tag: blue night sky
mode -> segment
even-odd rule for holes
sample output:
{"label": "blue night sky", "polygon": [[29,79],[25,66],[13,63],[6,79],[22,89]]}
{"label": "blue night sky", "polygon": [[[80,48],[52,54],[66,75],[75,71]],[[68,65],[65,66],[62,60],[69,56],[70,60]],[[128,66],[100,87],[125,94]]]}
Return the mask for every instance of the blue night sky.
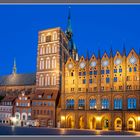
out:
{"label": "blue night sky", "polygon": [[[38,31],[41,30],[60,26],[64,31],[67,25],[68,5],[0,5],[0,75],[4,75],[12,73],[13,61],[15,56],[17,63],[17,73],[32,73],[36,71],[36,61],[37,47]],[[122,51],[124,42],[127,49],[127,54],[133,47],[138,53],[140,46],[140,5],[71,5],[71,13],[72,27],[74,35],[74,41],[78,48],[80,55],[86,55],[87,47],[91,55],[94,51],[96,55],[98,50],[101,49],[101,55],[106,50],[108,54],[112,44],[112,47],[115,55],[116,50]]]}

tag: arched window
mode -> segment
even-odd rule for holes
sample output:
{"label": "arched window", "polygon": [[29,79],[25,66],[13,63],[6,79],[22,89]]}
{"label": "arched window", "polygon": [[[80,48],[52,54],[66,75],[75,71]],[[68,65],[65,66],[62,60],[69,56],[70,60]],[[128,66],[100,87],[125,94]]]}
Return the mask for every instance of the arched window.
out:
{"label": "arched window", "polygon": [[54,74],[52,77],[52,85],[56,85],[56,76]]}
{"label": "arched window", "polygon": [[56,46],[52,45],[52,53],[54,53],[55,49],[54,51],[55,48],[54,47]]}
{"label": "arched window", "polygon": [[46,69],[50,69],[50,59],[49,56],[46,60]]}
{"label": "arched window", "polygon": [[50,76],[48,76],[48,85],[50,85]]}
{"label": "arched window", "polygon": [[39,86],[44,86],[44,79],[43,75],[40,75],[39,80]]}
{"label": "arched window", "polygon": [[46,75],[45,78],[45,86],[49,85],[48,84],[48,75]]}
{"label": "arched window", "polygon": [[55,43],[54,48],[54,53],[57,53],[57,45]]}
{"label": "arched window", "polygon": [[78,109],[85,109],[85,100],[83,99],[79,99],[78,102]]}
{"label": "arched window", "polygon": [[57,33],[55,31],[53,34],[53,40],[57,40]]}
{"label": "arched window", "polygon": [[44,54],[43,53],[43,47],[40,47],[40,55]]}
{"label": "arched window", "polygon": [[52,59],[52,68],[56,68],[56,58],[54,56]]}
{"label": "arched window", "polygon": [[128,108],[129,109],[136,109],[136,98],[128,98],[127,100],[128,102],[128,106],[127,104]]}
{"label": "arched window", "polygon": [[44,43],[45,41],[45,35],[43,33],[41,36],[41,43]]}
{"label": "arched window", "polygon": [[66,109],[74,109],[74,99],[67,99],[66,102]]}
{"label": "arched window", "polygon": [[48,49],[49,49],[49,53],[51,53],[51,46],[49,46]]}
{"label": "arched window", "polygon": [[46,48],[46,54],[50,53],[49,52],[49,45],[47,45]]}
{"label": "arched window", "polygon": [[109,109],[109,100],[107,99],[102,99],[102,109]]}
{"label": "arched window", "polygon": [[44,59],[42,57],[40,60],[40,70],[44,69]]}
{"label": "arched window", "polygon": [[122,99],[114,99],[114,109],[122,109]]}
{"label": "arched window", "polygon": [[92,109],[96,109],[96,99],[90,99],[89,104],[89,108]]}

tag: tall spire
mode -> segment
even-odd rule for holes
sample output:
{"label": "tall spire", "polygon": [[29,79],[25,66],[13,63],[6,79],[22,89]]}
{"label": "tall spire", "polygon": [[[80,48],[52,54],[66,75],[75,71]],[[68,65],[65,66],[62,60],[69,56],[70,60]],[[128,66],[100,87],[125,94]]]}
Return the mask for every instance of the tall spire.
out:
{"label": "tall spire", "polygon": [[89,52],[87,48],[86,53],[86,59],[89,60]]}
{"label": "tall spire", "polygon": [[101,58],[100,53],[100,49],[98,49],[98,59],[100,59]]}
{"label": "tall spire", "polygon": [[110,57],[113,57],[113,52],[112,47],[111,45],[110,53]]}
{"label": "tall spire", "polygon": [[127,56],[126,55],[125,43],[123,43],[123,56]]}
{"label": "tall spire", "polygon": [[13,74],[16,74],[17,70],[16,65],[16,59],[14,59],[13,72]]}
{"label": "tall spire", "polygon": [[71,8],[69,5],[69,7],[68,20],[66,32],[67,38],[70,40],[72,37],[73,36],[71,24],[71,10],[70,12]]}

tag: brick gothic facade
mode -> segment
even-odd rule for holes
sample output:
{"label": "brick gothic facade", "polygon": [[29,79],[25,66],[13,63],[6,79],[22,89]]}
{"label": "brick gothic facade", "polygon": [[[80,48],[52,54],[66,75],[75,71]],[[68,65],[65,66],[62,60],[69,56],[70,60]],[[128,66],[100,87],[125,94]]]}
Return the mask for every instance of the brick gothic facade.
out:
{"label": "brick gothic facade", "polygon": [[140,56],[132,49],[128,55],[125,54],[125,48],[122,54],[117,51],[114,57],[111,49],[109,57],[105,52],[101,59],[99,51],[97,58],[94,54],[91,58],[80,57],[79,59],[70,54],[67,36],[62,32],[60,28],[55,28],[39,32],[39,40],[37,66],[37,90],[50,89],[55,89],[61,91],[61,106],[58,106],[57,109],[56,122],[62,127],[80,128],[99,129],[127,129],[140,130]]}
{"label": "brick gothic facade", "polygon": [[[73,40],[73,34],[71,26],[70,14],[69,12],[68,20],[68,24],[65,34],[59,27],[46,30],[40,31],[38,35],[37,67],[36,78],[36,83],[32,82],[27,82],[31,80],[25,80],[28,85],[33,85],[36,89],[35,93],[40,95],[33,99],[34,105],[32,105],[32,118],[38,119],[49,126],[57,127],[74,128],[102,129],[129,130],[140,130],[140,54],[136,53],[134,49],[131,50],[128,55],[126,55],[125,46],[122,53],[118,52],[118,50],[114,56],[111,49],[109,56],[106,52],[101,58],[99,51],[97,57],[93,54],[91,58],[88,57],[84,58],[83,56],[79,57],[77,51],[76,47]],[[18,79],[25,79],[25,76],[22,76],[13,74],[13,76],[17,78],[6,85],[4,81],[8,77],[0,77],[0,83],[1,87],[5,88],[15,81],[25,81],[23,80],[15,80]],[[52,95],[53,99],[48,99],[47,96],[48,93]],[[53,107],[46,107],[48,102],[53,104]],[[45,113],[50,109],[53,113],[49,115]],[[14,82],[14,87],[20,82]],[[33,79],[31,74],[30,77],[26,75],[29,79]],[[22,82],[19,86],[24,86]],[[37,114],[38,111],[41,114]],[[8,79],[13,79],[9,77]],[[52,120],[48,122],[51,118]],[[35,98],[39,97],[39,99]]]}
{"label": "brick gothic facade", "polygon": [[73,35],[70,22],[70,14],[68,20],[68,25],[67,29],[65,33],[59,28],[55,28],[41,31],[39,32],[38,51],[37,65],[36,84],[36,90],[44,90],[52,89],[59,90],[61,94],[59,102],[56,109],[56,118],[57,126],[69,128],[79,128],[96,129],[135,130],[140,130],[140,55],[136,53],[133,48],[127,56],[124,48],[122,53],[117,51],[114,57],[112,50],[110,52],[110,56],[106,53],[101,57],[99,51],[97,57],[93,54],[91,58],[85,58],[82,56],[78,58],[77,50],[73,40]]}

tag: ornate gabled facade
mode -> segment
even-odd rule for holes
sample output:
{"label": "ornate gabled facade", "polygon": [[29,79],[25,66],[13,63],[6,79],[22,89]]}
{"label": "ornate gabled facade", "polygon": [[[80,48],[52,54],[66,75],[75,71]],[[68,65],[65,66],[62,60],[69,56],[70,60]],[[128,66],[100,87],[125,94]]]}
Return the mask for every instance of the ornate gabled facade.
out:
{"label": "ornate gabled facade", "polygon": [[118,50],[114,57],[113,54],[112,49],[109,57],[105,51],[101,59],[99,52],[97,59],[94,54],[90,59],[86,59],[82,56],[78,61],[74,60],[70,57],[65,65],[65,91],[63,97],[63,104],[61,112],[61,121],[62,127],[80,128],[101,129],[132,129],[139,130],[140,116],[140,94],[140,56],[132,49],[127,57],[124,52],[123,56]]}

